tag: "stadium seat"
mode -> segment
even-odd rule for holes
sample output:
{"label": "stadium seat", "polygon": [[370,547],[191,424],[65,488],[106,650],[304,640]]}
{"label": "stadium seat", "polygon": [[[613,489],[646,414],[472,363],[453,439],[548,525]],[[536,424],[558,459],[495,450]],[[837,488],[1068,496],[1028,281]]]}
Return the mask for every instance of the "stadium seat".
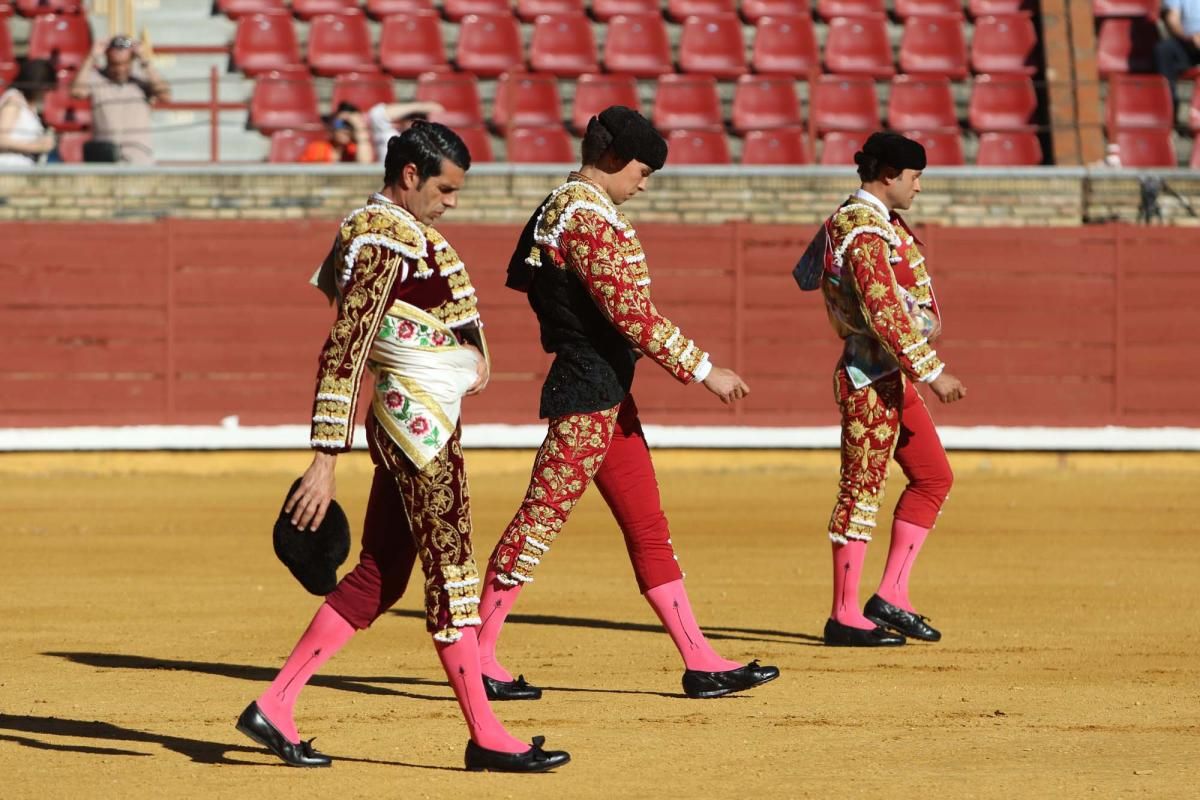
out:
{"label": "stadium seat", "polygon": [[412,78],[429,71],[449,71],[451,67],[447,61],[439,16],[434,12],[417,12],[386,17],[383,22],[379,45],[381,67],[391,75],[402,78]]}
{"label": "stadium seat", "polygon": [[582,15],[587,13],[582,0],[517,0],[516,13],[523,22],[530,23],[535,22],[538,16],[549,14],[554,15]]}
{"label": "stadium seat", "polygon": [[443,11],[448,19],[459,22],[469,15],[494,15],[511,14],[510,0],[443,0],[442,5]]}
{"label": "stadium seat", "polygon": [[13,15],[14,13],[12,6],[5,2],[0,2],[0,21],[5,20]]}
{"label": "stadium seat", "polygon": [[1037,136],[1034,132],[985,132],[980,135],[976,161],[977,166],[994,166],[998,167],[1019,166],[1037,166],[1042,164],[1043,152]]}
{"label": "stadium seat", "polygon": [[238,21],[232,51],[233,66],[250,77],[300,64],[298,47],[291,16],[284,13],[258,13],[241,17]]}
{"label": "stadium seat", "polygon": [[15,0],[15,9],[21,15],[27,17],[34,17],[49,14],[79,14],[85,10],[83,0]]}
{"label": "stadium seat", "polygon": [[1190,129],[1194,132],[1200,131],[1200,83],[1194,83],[1192,97],[1189,112],[1189,123]]}
{"label": "stadium seat", "polygon": [[710,76],[670,74],[659,76],[652,115],[653,126],[663,133],[683,129],[723,131],[723,118],[716,80]]}
{"label": "stadium seat", "polygon": [[1092,0],[1093,14],[1097,19],[1109,17],[1140,17],[1153,19],[1159,17],[1160,0]]}
{"label": "stadium seat", "polygon": [[864,75],[879,79],[892,77],[895,72],[892,59],[892,49],[889,41],[886,20],[882,17],[861,17],[857,18],[835,18],[830,23],[825,45],[825,65],[829,72],[842,75]]}
{"label": "stadium seat", "polygon": [[246,15],[256,13],[287,12],[287,7],[284,0],[216,0],[215,7],[217,12],[235,20]]}
{"label": "stadium seat", "polygon": [[837,18],[858,17],[883,17],[886,13],[884,0],[817,0],[817,12],[819,17],[824,20],[830,22]]}
{"label": "stadium seat", "polygon": [[515,17],[508,13],[500,14],[468,14],[461,21],[456,52],[456,62],[458,69],[485,77],[496,77],[508,71],[524,68],[524,57],[520,31]]}
{"label": "stadium seat", "polygon": [[1037,0],[969,0],[968,6],[971,17],[977,19],[984,16],[1023,13],[1033,14],[1037,9]]}
{"label": "stadium seat", "polygon": [[71,96],[69,83],[60,82],[59,86],[45,96],[42,116],[46,124],[59,131],[76,131],[90,128],[92,123],[92,109],[91,100],[87,98],[79,99]]}
{"label": "stadium seat", "polygon": [[848,132],[853,131],[872,131],[878,128],[880,120],[878,96],[874,80],[867,77],[823,75],[812,85],[812,97],[810,103],[810,113],[819,135],[832,131]]}
{"label": "stadium seat", "polygon": [[581,13],[565,15],[541,15],[535,22],[530,44],[530,66],[535,71],[546,72],[559,77],[573,77],[598,71],[597,52],[590,19]]}
{"label": "stadium seat", "polygon": [[744,137],[741,163],[745,165],[802,165],[811,163],[811,158],[806,144],[804,130],[795,127],[748,131]]}
{"label": "stadium seat", "polygon": [[401,14],[412,14],[426,12],[437,12],[432,0],[367,0],[364,9],[368,16],[377,20],[384,20],[388,17]]}
{"label": "stadium seat", "polygon": [[277,130],[320,126],[322,122],[318,113],[318,99],[312,78],[303,67],[273,71],[257,77],[250,103],[249,112],[249,125],[268,135]]}
{"label": "stadium seat", "polygon": [[83,145],[92,139],[92,133],[88,131],[68,131],[60,134],[57,139],[57,151],[63,163],[74,164],[83,163]]}
{"label": "stadium seat", "polygon": [[965,164],[961,137],[957,131],[946,131],[942,130],[928,131],[904,130],[902,134],[917,141],[925,147],[928,166],[961,166]]}
{"label": "stadium seat", "polygon": [[757,20],[751,65],[757,73],[802,76],[820,72],[819,54],[811,15],[770,15]]}
{"label": "stadium seat", "polygon": [[946,77],[930,77],[906,75],[899,75],[892,79],[887,108],[887,126],[892,129],[943,130],[958,130],[958,126],[950,83]]}
{"label": "stadium seat", "polygon": [[323,128],[309,128],[305,129],[287,129],[275,131],[271,136],[268,163],[298,163],[309,144],[314,141],[322,141],[327,139],[328,135]]}
{"label": "stadium seat", "polygon": [[919,16],[960,16],[962,12],[962,0],[895,0],[894,7],[894,13],[899,20],[906,20],[910,17]]}
{"label": "stadium seat", "polygon": [[54,63],[56,70],[65,69],[77,71],[91,49],[91,34],[86,16],[79,14],[64,15],[48,14],[34,18],[29,38],[28,49],[28,57],[35,59],[49,59]]}
{"label": "stadium seat", "polygon": [[825,135],[822,141],[822,149],[820,164],[828,166],[854,165],[854,154],[859,150],[869,135],[868,131],[831,131]]}
{"label": "stadium seat", "polygon": [[684,22],[680,40],[680,51],[679,58],[681,71],[694,74],[712,75],[718,78],[734,79],[747,71],[741,20],[734,14],[691,16]]}
{"label": "stadium seat", "polygon": [[645,14],[660,15],[660,0],[592,0],[591,7],[592,16],[599,20],[606,22],[619,15],[641,15]]}
{"label": "stadium seat", "polygon": [[578,136],[583,134],[590,118],[609,106],[622,105],[640,111],[640,104],[636,79],[629,75],[588,74],[580,76],[576,81],[573,108],[571,118],[571,127]]}
{"label": "stadium seat", "polygon": [[18,70],[12,39],[7,20],[0,18],[0,85],[6,86],[15,76]]}
{"label": "stadium seat", "polygon": [[430,117],[436,121],[452,127],[479,125],[483,124],[483,118],[477,78],[470,73],[446,73],[432,72],[419,75],[414,97],[417,101],[436,102],[443,106],[444,111]]}
{"label": "stadium seat", "polygon": [[967,77],[967,48],[963,33],[963,21],[959,15],[949,16],[912,16],[905,21],[899,49],[899,67],[903,73],[926,76],[944,76],[958,80]]}
{"label": "stadium seat", "polygon": [[1137,73],[1153,71],[1153,48],[1159,37],[1155,21],[1142,18],[1110,18],[1101,20],[1097,37],[1097,67],[1101,76],[1132,72]]}
{"label": "stadium seat", "polygon": [[291,0],[291,10],[293,15],[302,20],[308,21],[322,15],[331,14],[339,14],[346,11],[359,9],[359,0]]}
{"label": "stadium seat", "polygon": [[1195,170],[1200,168],[1200,139],[1197,138],[1193,138],[1192,145],[1192,153],[1190,161],[1190,168]]}
{"label": "stadium seat", "polygon": [[381,103],[393,103],[396,99],[392,82],[389,77],[376,71],[368,72],[351,72],[338,75],[334,80],[332,97],[329,108],[335,109],[343,102],[350,103],[365,112],[375,105]]}
{"label": "stadium seat", "polygon": [[463,141],[467,148],[473,163],[483,163],[495,161],[490,138],[487,130],[482,126],[460,126],[455,128],[455,131]]}
{"label": "stadium seat", "polygon": [[609,72],[632,75],[641,78],[651,78],[674,71],[668,32],[662,17],[658,14],[640,14],[636,15],[619,15],[612,18],[608,24],[604,48],[604,67]]}
{"label": "stadium seat", "polygon": [[688,165],[696,165],[731,164],[731,157],[727,140],[724,132],[707,130],[674,130],[668,136],[669,151],[668,162],[671,166]]}
{"label": "stadium seat", "polygon": [[790,77],[753,75],[744,75],[739,78],[735,88],[732,110],[732,125],[735,130],[743,134],[749,131],[799,126],[802,121],[799,101],[796,94],[794,82]]}
{"label": "stadium seat", "polygon": [[372,49],[371,37],[366,17],[360,9],[333,14],[322,14],[312,18],[309,28],[306,60],[313,72],[321,76],[334,76],[341,73],[369,70],[376,67]]}
{"label": "stadium seat", "polygon": [[1115,137],[1110,137],[1111,142],[1114,138],[1119,147],[1121,163],[1123,167],[1177,167],[1177,159],[1171,130],[1130,129],[1117,131]]}
{"label": "stadium seat", "polygon": [[691,16],[707,16],[737,13],[737,0],[667,0],[667,17],[673,21],[681,23]]}
{"label": "stadium seat", "polygon": [[561,104],[556,77],[551,75],[528,73],[506,73],[497,80],[491,119],[493,127],[503,134],[511,127],[551,127],[562,124]]}
{"label": "stadium seat", "polygon": [[508,161],[514,163],[575,163],[577,158],[570,135],[560,126],[553,127],[521,128],[512,128],[507,136]]}
{"label": "stadium seat", "polygon": [[742,16],[748,23],[756,23],[762,18],[768,16],[789,16],[798,15],[807,16],[811,21],[811,11],[808,0],[742,0],[740,10]]}
{"label": "stadium seat", "polygon": [[1166,78],[1161,75],[1137,75],[1115,74],[1109,79],[1106,109],[1106,124],[1111,135],[1112,131],[1136,128],[1172,128],[1175,120],[1175,108]]}
{"label": "stadium seat", "polygon": [[1021,75],[980,75],[975,78],[968,106],[968,123],[975,131],[1031,131],[1035,128],[1038,101],[1033,81],[1030,77]]}
{"label": "stadium seat", "polygon": [[1033,75],[1038,72],[1038,36],[1031,17],[1025,14],[983,16],[976,20],[971,49],[971,67],[977,73],[995,74],[1006,73]]}

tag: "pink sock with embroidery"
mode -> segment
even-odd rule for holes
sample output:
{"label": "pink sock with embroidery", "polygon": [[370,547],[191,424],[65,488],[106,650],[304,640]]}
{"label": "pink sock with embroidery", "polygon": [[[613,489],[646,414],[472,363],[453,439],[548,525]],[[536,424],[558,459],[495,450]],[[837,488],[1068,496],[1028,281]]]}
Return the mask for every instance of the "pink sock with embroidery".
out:
{"label": "pink sock with embroidery", "polygon": [[831,614],[832,619],[844,625],[867,630],[876,628],[875,624],[862,614],[858,596],[859,585],[865,561],[868,543],[860,540],[849,540],[846,544],[833,543],[833,602]]}
{"label": "pink sock with embroidery", "polygon": [[478,634],[478,644],[482,673],[493,679],[507,682],[515,679],[496,659],[496,650],[501,629],[524,584],[508,586],[496,580],[496,573],[489,569],[486,575],[479,607],[479,612],[482,622]]}
{"label": "pink sock with embroidery", "polygon": [[463,636],[453,644],[434,640],[439,658],[462,711],[473,741],[483,748],[510,753],[521,753],[530,749],[530,745],[511,736],[493,714],[487,699],[481,676],[477,634],[473,627],[461,628]]}
{"label": "pink sock with embroidery", "polygon": [[913,565],[929,533],[929,529],[896,519],[893,524],[888,556],[883,575],[877,593],[881,598],[894,605],[909,611],[914,611],[909,596],[909,579]]}
{"label": "pink sock with embroidery", "polygon": [[644,595],[660,619],[683,658],[686,669],[711,672],[726,671],[739,668],[744,665],[723,658],[716,653],[702,633],[694,617],[682,579],[678,579],[647,590]]}
{"label": "pink sock with embroidery", "polygon": [[320,667],[349,641],[357,630],[327,604],[323,604],[319,609],[271,685],[256,701],[261,711],[289,741],[297,744],[300,740],[293,717],[295,703],[302,689]]}

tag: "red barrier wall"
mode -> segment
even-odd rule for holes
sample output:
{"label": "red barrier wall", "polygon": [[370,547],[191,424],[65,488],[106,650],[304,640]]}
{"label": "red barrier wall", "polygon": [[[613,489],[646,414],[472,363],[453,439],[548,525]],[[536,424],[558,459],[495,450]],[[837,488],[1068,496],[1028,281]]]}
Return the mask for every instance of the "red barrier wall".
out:
{"label": "red barrier wall", "polygon": [[[332,239],[334,223],[165,221],[131,224],[0,224],[0,328],[5,356],[0,362],[0,427],[95,424],[211,424],[235,414],[243,424],[302,424],[308,419],[316,357],[333,314],[307,280]],[[970,389],[967,401],[933,412],[940,422],[961,425],[1200,425],[1200,346],[1192,332],[1200,329],[1200,230],[1113,225],[1064,229],[973,229],[930,227],[920,230],[946,323],[939,352]],[[650,363],[641,366],[635,392],[647,422],[667,424],[834,425],[830,377],[839,349],[829,329],[819,295],[799,292],[789,272],[812,230],[731,223],[711,226],[639,225],[649,255],[657,304],[721,364],[736,368],[753,387],[750,399],[729,411],[700,387],[682,387]],[[478,290],[495,363],[491,388],[465,407],[468,422],[533,423],[540,380],[549,364],[523,296],[503,288],[504,266],[518,230],[512,226],[446,225],[443,229],[467,262]]]}

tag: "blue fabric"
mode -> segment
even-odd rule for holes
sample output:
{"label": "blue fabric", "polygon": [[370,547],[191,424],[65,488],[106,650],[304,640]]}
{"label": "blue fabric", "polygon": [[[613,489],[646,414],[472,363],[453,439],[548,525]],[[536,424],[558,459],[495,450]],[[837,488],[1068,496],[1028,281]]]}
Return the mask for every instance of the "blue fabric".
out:
{"label": "blue fabric", "polygon": [[1163,4],[1164,10],[1175,10],[1180,11],[1183,30],[1188,36],[1192,36],[1200,32],[1200,0],[1164,0]]}

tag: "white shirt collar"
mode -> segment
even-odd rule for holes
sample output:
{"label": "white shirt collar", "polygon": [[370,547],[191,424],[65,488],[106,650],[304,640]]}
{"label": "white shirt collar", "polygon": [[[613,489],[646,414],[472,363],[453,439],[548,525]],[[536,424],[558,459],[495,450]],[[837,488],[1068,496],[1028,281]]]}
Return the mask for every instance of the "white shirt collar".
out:
{"label": "white shirt collar", "polygon": [[886,219],[890,220],[892,215],[884,203],[871,193],[860,187],[853,196],[876,206]]}

